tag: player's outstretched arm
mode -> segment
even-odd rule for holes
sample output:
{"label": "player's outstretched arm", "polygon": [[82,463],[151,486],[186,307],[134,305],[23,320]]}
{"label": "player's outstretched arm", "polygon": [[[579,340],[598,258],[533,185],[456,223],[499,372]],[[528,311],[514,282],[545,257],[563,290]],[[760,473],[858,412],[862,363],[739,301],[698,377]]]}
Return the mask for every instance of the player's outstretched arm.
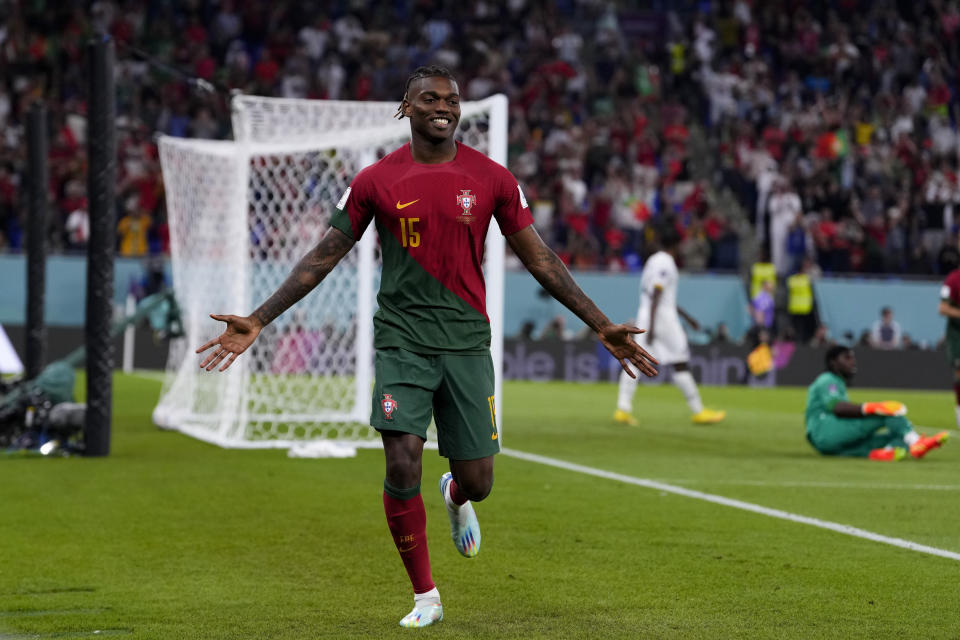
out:
{"label": "player's outstretched arm", "polygon": [[691,327],[695,331],[699,331],[700,327],[699,322],[690,314],[684,309],[678,306],[677,309],[679,315],[686,320]]}
{"label": "player's outstretched arm", "polygon": [[945,301],[941,300],[938,307],[938,313],[948,318],[953,318],[957,319],[960,318],[960,308],[954,307]]}
{"label": "player's outstretched arm", "polygon": [[655,285],[652,292],[647,329],[646,343],[652,345],[655,339],[656,319],[658,310],[663,293],[663,287],[659,285]]}
{"label": "player's outstretched arm", "polygon": [[630,363],[647,376],[654,376],[657,372],[653,365],[659,362],[631,338],[633,334],[644,333],[641,329],[625,324],[613,324],[578,286],[561,260],[543,241],[532,225],[506,237],[507,242],[529,271],[545,290],[574,313],[597,334],[603,344],[630,376],[636,377],[626,363]]}
{"label": "player's outstretched arm", "polygon": [[857,418],[865,415],[860,404],[855,404],[848,401],[838,401],[833,406],[832,410],[835,416],[842,418]]}
{"label": "player's outstretched arm", "polygon": [[227,369],[237,357],[249,348],[264,327],[315,288],[351,249],[356,242],[339,230],[331,227],[317,245],[301,259],[278,289],[248,317],[211,314],[212,319],[226,322],[227,326],[222,334],[206,343],[195,351],[199,354],[213,347],[218,347],[203,359],[199,366],[210,371],[220,365],[220,371]]}

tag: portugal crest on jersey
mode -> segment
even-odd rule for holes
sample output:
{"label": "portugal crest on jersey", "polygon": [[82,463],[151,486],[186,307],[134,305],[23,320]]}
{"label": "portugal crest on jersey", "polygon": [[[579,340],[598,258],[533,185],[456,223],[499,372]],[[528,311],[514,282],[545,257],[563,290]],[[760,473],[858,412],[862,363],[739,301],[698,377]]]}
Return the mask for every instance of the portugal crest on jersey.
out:
{"label": "portugal crest on jersey", "polygon": [[385,418],[388,419],[392,419],[394,413],[398,408],[398,404],[396,400],[392,398],[391,394],[384,394],[381,403]]}
{"label": "portugal crest on jersey", "polygon": [[472,194],[470,190],[461,190],[460,194],[456,196],[458,206],[460,206],[462,210],[462,214],[457,217],[457,220],[466,224],[470,224],[474,219],[471,214],[471,210],[477,203],[477,199],[476,195]]}

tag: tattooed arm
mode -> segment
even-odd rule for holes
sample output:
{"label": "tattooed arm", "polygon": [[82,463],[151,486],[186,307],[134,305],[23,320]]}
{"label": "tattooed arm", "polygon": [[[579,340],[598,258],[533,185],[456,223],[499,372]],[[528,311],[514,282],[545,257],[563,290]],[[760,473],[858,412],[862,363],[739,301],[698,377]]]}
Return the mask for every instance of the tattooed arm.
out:
{"label": "tattooed arm", "polygon": [[596,333],[603,344],[630,375],[636,377],[626,363],[631,363],[644,374],[650,376],[657,375],[653,365],[658,361],[638,345],[630,335],[644,332],[638,328],[623,324],[613,324],[575,282],[566,267],[556,254],[545,244],[533,226],[529,226],[507,237],[507,242],[529,271],[545,290],[575,314]]}
{"label": "tattooed arm", "polygon": [[338,229],[331,227],[317,245],[301,259],[279,288],[259,307],[251,315],[264,327],[310,292],[325,278],[354,245],[354,241]]}
{"label": "tattooed arm", "polygon": [[278,289],[248,317],[229,315],[210,314],[213,319],[226,322],[227,326],[222,334],[197,349],[196,354],[215,346],[220,346],[201,362],[200,366],[210,371],[222,363],[220,370],[224,370],[254,342],[262,329],[316,287],[351,249],[355,242],[337,228],[330,228],[318,244],[301,259]]}

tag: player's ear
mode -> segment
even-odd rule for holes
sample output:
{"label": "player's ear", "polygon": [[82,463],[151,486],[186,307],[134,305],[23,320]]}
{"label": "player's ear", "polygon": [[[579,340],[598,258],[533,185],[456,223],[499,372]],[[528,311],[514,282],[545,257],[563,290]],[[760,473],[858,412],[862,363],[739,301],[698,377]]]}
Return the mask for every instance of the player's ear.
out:
{"label": "player's ear", "polygon": [[406,117],[410,118],[412,114],[412,104],[411,106],[407,93],[402,100],[401,105],[401,113]]}

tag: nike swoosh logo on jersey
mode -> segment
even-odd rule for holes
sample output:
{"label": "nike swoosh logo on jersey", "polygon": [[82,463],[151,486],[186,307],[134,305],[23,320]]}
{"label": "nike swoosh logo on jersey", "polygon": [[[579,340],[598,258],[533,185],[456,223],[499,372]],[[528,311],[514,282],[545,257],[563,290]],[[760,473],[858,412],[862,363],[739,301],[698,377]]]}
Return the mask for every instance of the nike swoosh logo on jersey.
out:
{"label": "nike swoosh logo on jersey", "polygon": [[396,206],[397,210],[403,209],[419,201],[419,199],[418,199],[405,203],[401,203],[398,199]]}

